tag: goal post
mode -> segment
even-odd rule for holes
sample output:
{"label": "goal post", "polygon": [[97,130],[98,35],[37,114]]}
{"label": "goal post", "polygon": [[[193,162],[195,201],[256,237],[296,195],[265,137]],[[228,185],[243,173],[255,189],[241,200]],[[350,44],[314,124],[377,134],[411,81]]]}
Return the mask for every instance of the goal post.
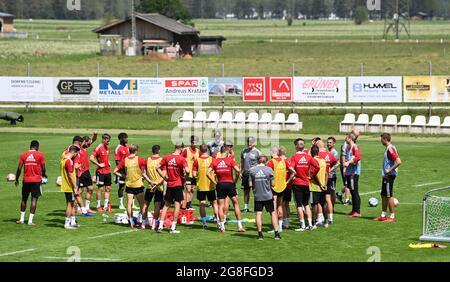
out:
{"label": "goal post", "polygon": [[420,240],[425,241],[431,241],[450,242],[450,187],[445,187],[428,191],[424,196],[423,201],[423,231]]}

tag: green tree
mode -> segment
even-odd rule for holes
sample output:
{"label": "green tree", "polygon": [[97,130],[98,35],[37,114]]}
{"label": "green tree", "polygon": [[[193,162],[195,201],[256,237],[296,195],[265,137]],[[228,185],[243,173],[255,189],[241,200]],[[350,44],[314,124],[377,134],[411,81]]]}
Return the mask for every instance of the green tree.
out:
{"label": "green tree", "polygon": [[359,6],[357,7],[356,7],[354,15],[355,21],[355,22],[357,25],[361,25],[364,22],[368,20],[368,11],[366,6]]}
{"label": "green tree", "polygon": [[189,14],[187,10],[183,4],[178,0],[142,0],[138,6],[138,11],[145,13],[159,13],[168,17],[173,18],[177,20],[186,20],[190,18]]}

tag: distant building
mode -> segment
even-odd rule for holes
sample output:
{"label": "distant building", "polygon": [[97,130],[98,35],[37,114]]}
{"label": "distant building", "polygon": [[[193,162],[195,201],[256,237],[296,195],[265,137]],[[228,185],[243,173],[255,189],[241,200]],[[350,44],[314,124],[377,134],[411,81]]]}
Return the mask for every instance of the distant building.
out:
{"label": "distant building", "polygon": [[[136,38],[142,47],[143,42],[157,40],[160,42],[164,42],[165,45],[175,44],[179,43],[182,53],[189,53],[196,48],[199,41],[199,31],[192,27],[181,23],[175,20],[159,14],[154,13],[150,14],[144,14],[136,13]],[[100,36],[113,35],[120,35],[124,41],[130,41],[132,36],[131,17],[105,25],[93,30],[96,33]]]}
{"label": "distant building", "polygon": [[0,32],[3,33],[7,33],[14,32],[14,15],[6,13],[0,12]]}

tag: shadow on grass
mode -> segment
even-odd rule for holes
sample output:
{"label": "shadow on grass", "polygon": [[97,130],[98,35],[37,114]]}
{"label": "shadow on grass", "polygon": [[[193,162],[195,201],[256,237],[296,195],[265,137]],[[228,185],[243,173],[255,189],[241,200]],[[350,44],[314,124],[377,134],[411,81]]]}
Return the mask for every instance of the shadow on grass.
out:
{"label": "shadow on grass", "polygon": [[53,219],[46,220],[47,223],[45,224],[44,225],[48,227],[56,228],[60,228],[60,229],[64,227],[64,221],[61,219],[55,219],[57,218]]}

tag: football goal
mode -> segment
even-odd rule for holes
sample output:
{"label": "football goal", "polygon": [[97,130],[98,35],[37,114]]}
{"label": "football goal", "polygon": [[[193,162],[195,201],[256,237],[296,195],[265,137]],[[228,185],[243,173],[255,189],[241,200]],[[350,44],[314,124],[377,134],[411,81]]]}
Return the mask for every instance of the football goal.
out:
{"label": "football goal", "polygon": [[423,233],[419,240],[428,241],[441,241],[450,242],[450,187],[443,187],[445,188],[434,189],[429,191],[424,195],[423,202]]}

